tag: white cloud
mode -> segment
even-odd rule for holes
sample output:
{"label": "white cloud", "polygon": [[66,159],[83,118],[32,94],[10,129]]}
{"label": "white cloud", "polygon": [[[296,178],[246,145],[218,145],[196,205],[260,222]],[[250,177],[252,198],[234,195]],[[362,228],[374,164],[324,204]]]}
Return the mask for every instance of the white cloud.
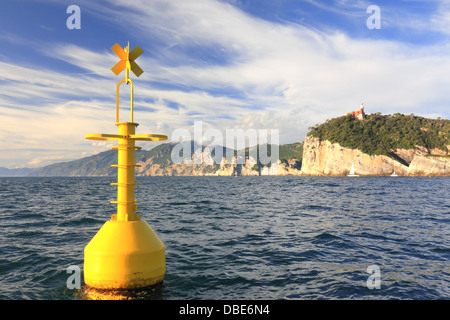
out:
{"label": "white cloud", "polygon": [[[296,25],[278,25],[252,17],[225,3],[204,0],[194,2],[158,1],[150,3],[141,1],[133,2],[131,10],[139,8],[139,15],[132,19],[133,26],[143,30],[156,30],[167,37],[169,42],[178,41],[179,46],[194,46],[198,48],[216,46],[224,49],[233,57],[230,62],[220,65],[203,65],[200,60],[190,64],[170,67],[171,61],[165,61],[168,65],[160,65],[163,70],[154,76],[161,81],[210,90],[225,87],[231,87],[244,92],[248,103],[260,104],[265,109],[275,102],[281,103],[280,108],[296,108],[307,105],[313,108],[338,108],[337,115],[364,100],[368,104],[386,111],[397,106],[415,108],[423,107],[427,103],[446,98],[444,78],[439,76],[448,71],[448,63],[442,63],[446,55],[443,47],[437,46],[426,51],[416,47],[388,41],[352,39],[341,33],[325,34]],[[365,1],[356,3],[358,7],[366,5]],[[115,3],[126,5],[124,0]]]}
{"label": "white cloud", "polygon": [[[110,6],[86,3],[82,6],[110,20],[126,18],[129,31],[141,38],[142,42],[130,44],[152,47],[151,51],[139,57],[138,63],[145,73],[135,81],[135,120],[141,124],[137,130],[142,133],[161,133],[169,136],[174,129],[190,127],[194,121],[203,121],[206,125],[224,130],[228,128],[280,129],[281,144],[303,140],[308,127],[352,110],[364,101],[367,112],[431,114],[448,118],[448,95],[450,64],[448,45],[440,44],[424,47],[385,40],[355,39],[341,32],[324,32],[291,23],[278,24],[253,17],[226,3],[212,0],[184,1],[173,0],[137,1],[114,0]],[[44,147],[51,149],[29,158],[30,163],[38,164],[33,159],[57,160],[59,150],[70,149],[82,155],[105,150],[110,146],[83,141],[84,134],[97,132],[114,133],[115,107],[115,87],[118,79],[109,70],[117,61],[117,57],[107,48],[102,52],[95,52],[79,44],[53,44],[55,57],[82,69],[79,74],[66,74],[33,66],[20,66],[0,61],[0,118],[5,125],[0,134],[0,138],[7,143],[7,149],[27,149]],[[121,117],[128,117],[128,89],[124,84],[121,88]],[[17,100],[25,100],[25,104],[16,109],[12,107]],[[339,1],[338,11],[351,2]],[[365,1],[352,2],[357,7],[365,5]],[[443,10],[438,21],[447,21]],[[1,160],[0,165],[11,164],[11,160]]]}
{"label": "white cloud", "polygon": [[450,3],[447,1],[442,1],[439,6],[437,11],[434,15],[433,14],[429,20],[429,28],[435,31],[448,35],[450,35],[450,31],[449,27],[450,23]]}

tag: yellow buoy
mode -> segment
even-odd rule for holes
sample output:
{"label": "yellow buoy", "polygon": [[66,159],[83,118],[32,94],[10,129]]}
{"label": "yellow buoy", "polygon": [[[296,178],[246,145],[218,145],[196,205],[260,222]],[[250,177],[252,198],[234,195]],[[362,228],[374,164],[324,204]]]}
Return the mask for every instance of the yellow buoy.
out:
{"label": "yellow buoy", "polygon": [[85,252],[84,275],[85,283],[91,287],[103,289],[135,289],[157,284],[163,281],[165,273],[165,247],[163,243],[145,220],[129,221],[123,221],[111,220],[106,222],[86,247]]}
{"label": "yellow buoy", "polygon": [[[112,166],[118,168],[118,180],[112,185],[117,185],[117,201],[111,201],[117,204],[117,213],[112,215],[111,220],[106,222],[85,248],[84,253],[84,280],[86,285],[98,289],[123,290],[140,288],[161,283],[165,275],[165,245],[153,230],[148,223],[141,219],[140,214],[136,212],[138,207],[135,198],[135,150],[141,148],[134,145],[136,140],[147,141],[158,141],[167,139],[166,135],[146,134],[136,135],[135,130],[139,123],[133,122],[133,86],[128,74],[130,69],[138,76],[143,72],[134,61],[143,51],[138,46],[130,52],[129,45],[123,49],[117,44],[111,48],[121,59],[111,70],[117,75],[126,68],[126,77],[118,83],[116,93],[116,123],[119,134],[88,134],[84,138],[94,140],[117,140],[119,145],[112,148],[118,150],[118,164]],[[131,122],[119,122],[119,86],[124,82],[131,85]]]}

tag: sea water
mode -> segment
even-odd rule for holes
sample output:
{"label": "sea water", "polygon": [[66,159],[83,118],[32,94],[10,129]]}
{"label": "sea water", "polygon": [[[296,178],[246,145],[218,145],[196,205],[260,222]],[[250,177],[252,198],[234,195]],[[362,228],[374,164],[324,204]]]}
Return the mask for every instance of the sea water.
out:
{"label": "sea water", "polygon": [[[138,212],[152,227],[166,245],[166,276],[162,286],[141,298],[146,299],[417,299],[450,299],[450,178],[372,177],[137,177],[141,185],[136,188],[136,199],[141,201]],[[82,277],[84,247],[116,210],[115,205],[108,203],[116,198],[116,188],[109,183],[115,182],[115,177],[70,177],[34,178],[0,178],[0,299],[83,299],[82,290],[68,288],[68,266],[79,266]]]}

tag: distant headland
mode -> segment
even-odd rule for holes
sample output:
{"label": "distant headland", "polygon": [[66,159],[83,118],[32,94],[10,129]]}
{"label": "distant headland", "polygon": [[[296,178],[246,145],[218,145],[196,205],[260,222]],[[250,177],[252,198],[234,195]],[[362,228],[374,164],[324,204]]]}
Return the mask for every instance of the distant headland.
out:
{"label": "distant headland", "polygon": [[415,114],[405,115],[398,113],[391,115],[383,115],[379,113],[365,114],[362,107],[359,112],[353,112],[340,117],[329,120],[322,124],[311,127],[305,139],[302,161],[302,175],[331,176],[348,176],[352,164],[358,176],[389,176],[394,173],[399,176],[450,176],[450,120],[438,119],[430,119],[413,115]]}
{"label": "distant headland", "polygon": [[[172,163],[171,154],[176,143],[165,143],[147,151],[141,150],[136,152],[136,176],[275,176],[289,175],[302,176],[347,176],[352,166],[357,176],[390,176],[394,173],[398,176],[450,176],[450,120],[419,117],[413,114],[407,115],[396,113],[392,115],[383,115],[379,113],[366,114],[362,104],[359,109],[309,128],[309,132],[303,142],[277,146],[279,150],[279,161],[264,166],[256,159],[252,159],[252,148],[247,148],[242,152],[230,149],[223,148],[224,157],[220,163],[206,164],[184,163],[178,164]],[[117,151],[111,150],[88,157],[73,161],[58,163],[35,169],[12,169],[0,168],[0,176],[114,176],[117,171],[110,167],[117,162]],[[207,147],[197,145],[192,141],[191,155],[192,160],[195,152],[208,153]],[[245,154],[245,162],[241,164],[237,160],[239,154]],[[264,149],[270,151],[273,145],[266,145]],[[227,162],[225,158],[233,160]]]}

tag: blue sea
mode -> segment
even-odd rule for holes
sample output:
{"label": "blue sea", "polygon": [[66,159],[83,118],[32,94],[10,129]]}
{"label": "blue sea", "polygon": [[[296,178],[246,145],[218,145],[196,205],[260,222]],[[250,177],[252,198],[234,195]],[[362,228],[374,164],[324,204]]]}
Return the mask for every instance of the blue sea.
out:
{"label": "blue sea", "polygon": [[[437,300],[450,298],[450,178],[373,177],[139,177],[136,198],[141,201],[138,212],[152,227],[166,245],[166,274],[164,283],[153,291],[139,295],[139,299],[181,300],[264,299],[308,300],[319,299],[414,299]],[[83,298],[83,248],[115,211],[116,188],[110,185],[116,177],[63,177],[41,178],[0,178],[0,300],[77,300]],[[67,285],[69,266],[79,266],[81,273],[81,289],[70,289]]]}

